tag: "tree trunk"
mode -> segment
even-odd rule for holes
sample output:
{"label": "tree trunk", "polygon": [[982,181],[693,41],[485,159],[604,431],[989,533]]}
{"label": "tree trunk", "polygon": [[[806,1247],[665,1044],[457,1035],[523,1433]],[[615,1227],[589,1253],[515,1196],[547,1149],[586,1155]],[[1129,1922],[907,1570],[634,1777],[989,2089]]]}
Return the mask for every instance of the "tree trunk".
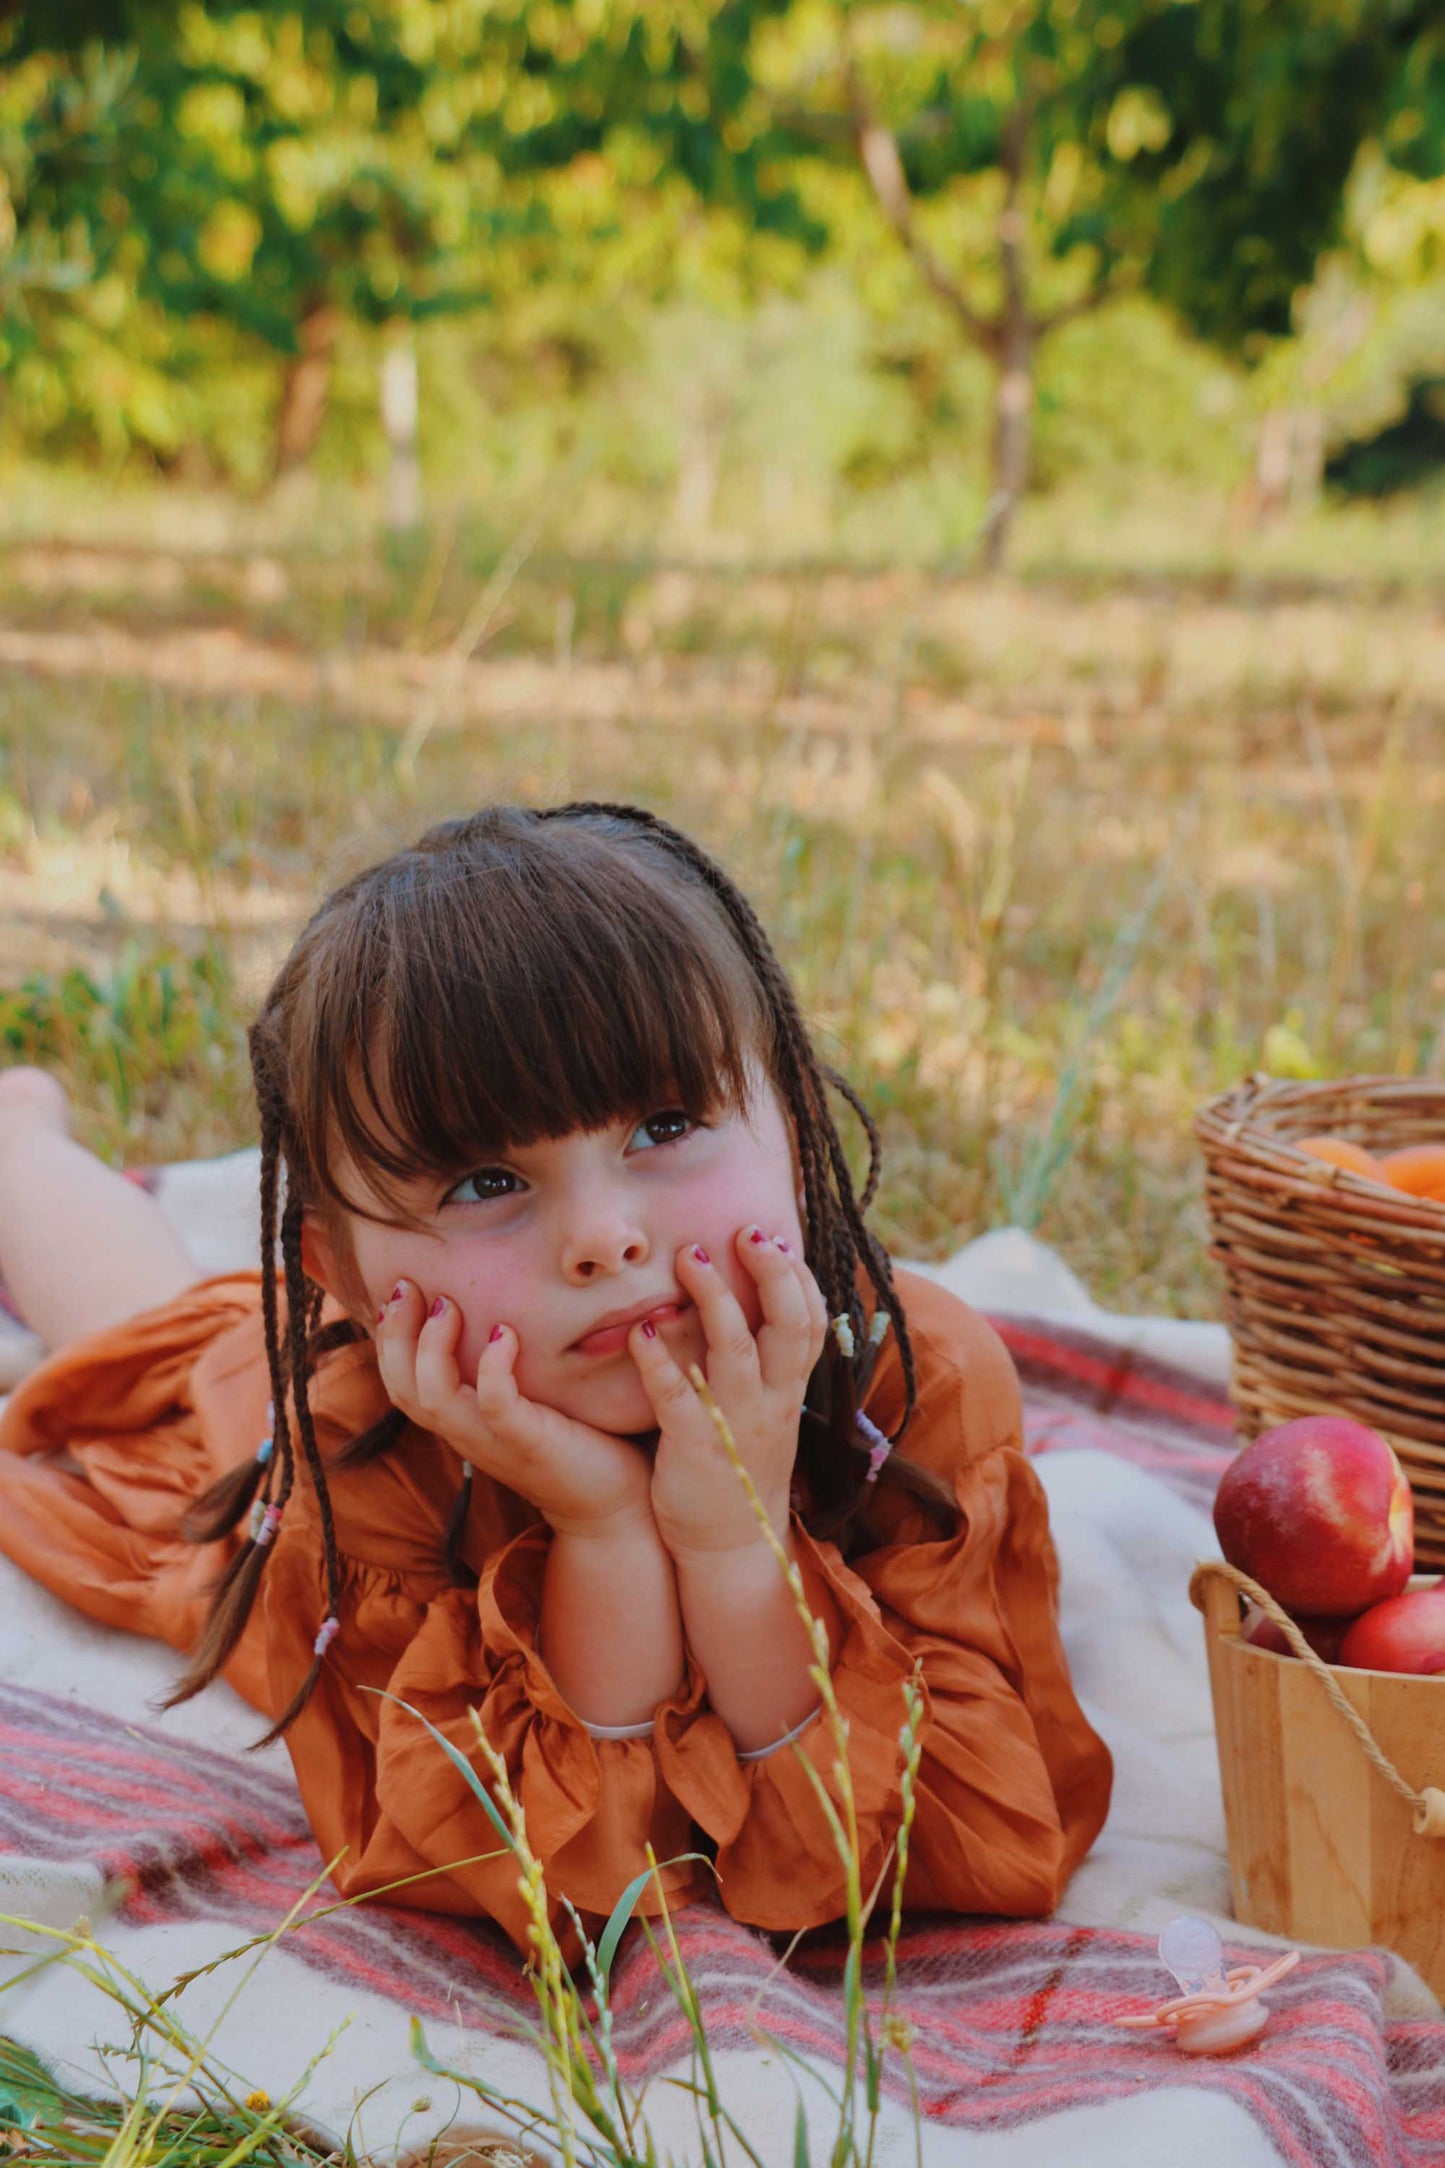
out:
{"label": "tree trunk", "polygon": [[298,328],[299,354],[288,364],[276,424],[273,452],[273,473],[277,478],[306,464],[315,450],[325,416],[333,358],[342,314],[333,304],[314,303],[304,315]]}
{"label": "tree trunk", "polygon": [[983,532],[982,557],[987,570],[999,571],[1005,560],[1014,517],[1029,480],[1034,396],[1034,342],[1031,329],[1025,320],[1008,326],[1001,347],[996,380],[992,456],[992,490]]}
{"label": "tree trunk", "polygon": [[1028,121],[1023,109],[1015,108],[1004,124],[1000,151],[1006,189],[997,227],[1004,302],[997,324],[994,350],[997,369],[992,457],[992,491],[982,536],[981,553],[984,566],[992,572],[1002,568],[1016,508],[1028,484],[1034,392],[1034,363],[1037,329],[1029,310],[1024,254],[1027,227],[1022,198],[1027,148]]}
{"label": "tree trunk", "polygon": [[391,532],[405,532],[416,528],[421,522],[421,481],[418,447],[419,395],[416,349],[409,324],[394,327],[383,356],[380,375],[380,412],[389,453],[384,523]]}

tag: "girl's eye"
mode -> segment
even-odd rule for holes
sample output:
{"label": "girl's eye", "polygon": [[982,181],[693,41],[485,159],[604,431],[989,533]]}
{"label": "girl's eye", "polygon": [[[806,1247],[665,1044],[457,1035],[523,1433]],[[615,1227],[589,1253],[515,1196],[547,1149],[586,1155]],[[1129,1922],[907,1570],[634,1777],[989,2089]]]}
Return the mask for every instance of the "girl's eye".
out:
{"label": "girl's eye", "polygon": [[499,1167],[485,1167],[470,1174],[448,1192],[444,1203],[480,1201],[489,1201],[514,1192],[496,1185],[517,1183],[518,1178],[507,1169]]}
{"label": "girl's eye", "polygon": [[647,1117],[633,1133],[633,1141],[645,1132],[653,1132],[652,1142],[654,1146],[679,1140],[697,1126],[687,1114],[679,1109],[668,1109]]}

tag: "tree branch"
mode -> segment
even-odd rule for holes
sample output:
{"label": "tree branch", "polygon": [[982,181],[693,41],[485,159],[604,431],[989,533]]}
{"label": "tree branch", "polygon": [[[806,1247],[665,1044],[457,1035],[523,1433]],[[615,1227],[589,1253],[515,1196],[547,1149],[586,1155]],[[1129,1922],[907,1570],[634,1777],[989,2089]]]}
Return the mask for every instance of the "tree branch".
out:
{"label": "tree branch", "polygon": [[894,134],[871,113],[855,66],[850,59],[846,69],[852,130],[859,162],[879,206],[931,291],[947,306],[970,339],[987,354],[997,353],[1000,327],[978,313],[918,233],[913,200]]}
{"label": "tree branch", "polygon": [[1140,281],[1137,272],[1114,269],[1105,273],[1097,283],[1071,301],[1037,318],[1034,325],[1035,336],[1040,339],[1064,325],[1095,312],[1106,303],[1138,289]]}

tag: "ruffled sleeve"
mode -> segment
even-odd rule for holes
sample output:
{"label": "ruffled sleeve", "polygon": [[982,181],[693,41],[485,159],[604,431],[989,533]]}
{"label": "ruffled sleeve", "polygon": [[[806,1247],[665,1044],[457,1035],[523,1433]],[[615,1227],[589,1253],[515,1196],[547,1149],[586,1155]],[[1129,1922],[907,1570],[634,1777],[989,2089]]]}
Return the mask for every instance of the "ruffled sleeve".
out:
{"label": "ruffled sleeve", "polygon": [[[537,1649],[537,1626],[550,1532],[539,1523],[524,1528],[490,1555],[477,1591],[450,1586],[424,1545],[435,1543],[436,1511],[414,1493],[440,1464],[433,1444],[431,1469],[388,1458],[362,1470],[370,1532],[347,1530],[347,1477],[331,1485],[339,1529],[372,1550],[370,1558],[342,1550],[338,1632],[305,1710],[285,1734],[309,1821],[342,1895],[388,1894],[393,1901],[439,1912],[491,1916],[525,1950],[529,1931],[515,1862],[461,1773],[417,1719],[425,1717],[492,1787],[472,1718],[501,1757],[525,1813],[529,1842],[545,1870],[554,1927],[566,1935],[565,1897],[587,1919],[606,1915],[629,1880],[646,1868],[648,1843],[661,1863],[696,1848],[688,1813],[662,1782],[652,1736],[597,1738],[563,1700]],[[311,1662],[311,1641],[328,1605],[321,1547],[305,1522],[315,1503],[297,1493],[298,1514],[283,1532],[263,1584],[273,1706],[284,1706]],[[683,1903],[699,1890],[697,1866],[685,1864],[662,1872],[669,1904]],[[704,1688],[693,1672],[677,1705],[695,1710]],[[413,1520],[421,1540],[415,1556],[402,1555]],[[641,1911],[658,1909],[656,1890],[644,1894]]]}
{"label": "ruffled sleeve", "polygon": [[[1007,1353],[985,1322],[932,1283],[900,1274],[918,1363],[919,1405],[901,1450],[951,1484],[959,1512],[958,1532],[941,1540],[898,1492],[880,1492],[876,1513],[893,1539],[847,1566],[834,1545],[811,1539],[794,1516],[794,1538],[805,1581],[831,1589],[843,1621],[832,1684],[845,1722],[866,1890],[880,1873],[900,1823],[904,1684],[917,1663],[923,1684],[922,1750],[905,1898],[910,1907],[1028,1916],[1048,1913],[1104,1821],[1112,1778],[1108,1753],[1082,1715],[1072,1690],[1057,1628],[1057,1571],[1041,1486],[1022,1449],[1019,1388]],[[658,1758],[666,1785],[715,1841],[723,1901],[735,1916],[763,1928],[791,1930],[836,1919],[845,1907],[844,1871],[800,1754],[838,1800],[833,1732],[819,1715],[788,1746],[757,1761],[742,1761],[717,1716],[678,1705],[659,1713]],[[881,1362],[868,1405],[874,1420],[891,1429],[901,1413],[901,1375]]]}

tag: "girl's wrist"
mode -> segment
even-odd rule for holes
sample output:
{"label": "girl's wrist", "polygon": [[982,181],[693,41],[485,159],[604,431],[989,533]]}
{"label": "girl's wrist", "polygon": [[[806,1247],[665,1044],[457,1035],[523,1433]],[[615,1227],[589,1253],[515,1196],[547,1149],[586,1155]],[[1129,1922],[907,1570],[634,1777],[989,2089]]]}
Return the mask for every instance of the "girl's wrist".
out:
{"label": "girl's wrist", "polygon": [[[750,1518],[750,1525],[715,1542],[688,1537],[669,1541],[664,1532],[663,1539],[679,1572],[735,1574],[740,1568],[760,1568],[764,1559],[770,1563],[773,1573],[780,1573],[775,1550],[755,1516]],[[768,1524],[773,1536],[791,1560],[792,1551],[789,1501],[785,1500],[768,1508]]]}
{"label": "girl's wrist", "polygon": [[544,1516],[556,1536],[570,1541],[624,1544],[646,1538],[657,1544],[660,1538],[649,1498],[645,1494],[640,1498],[598,1514],[588,1515],[544,1511]]}

